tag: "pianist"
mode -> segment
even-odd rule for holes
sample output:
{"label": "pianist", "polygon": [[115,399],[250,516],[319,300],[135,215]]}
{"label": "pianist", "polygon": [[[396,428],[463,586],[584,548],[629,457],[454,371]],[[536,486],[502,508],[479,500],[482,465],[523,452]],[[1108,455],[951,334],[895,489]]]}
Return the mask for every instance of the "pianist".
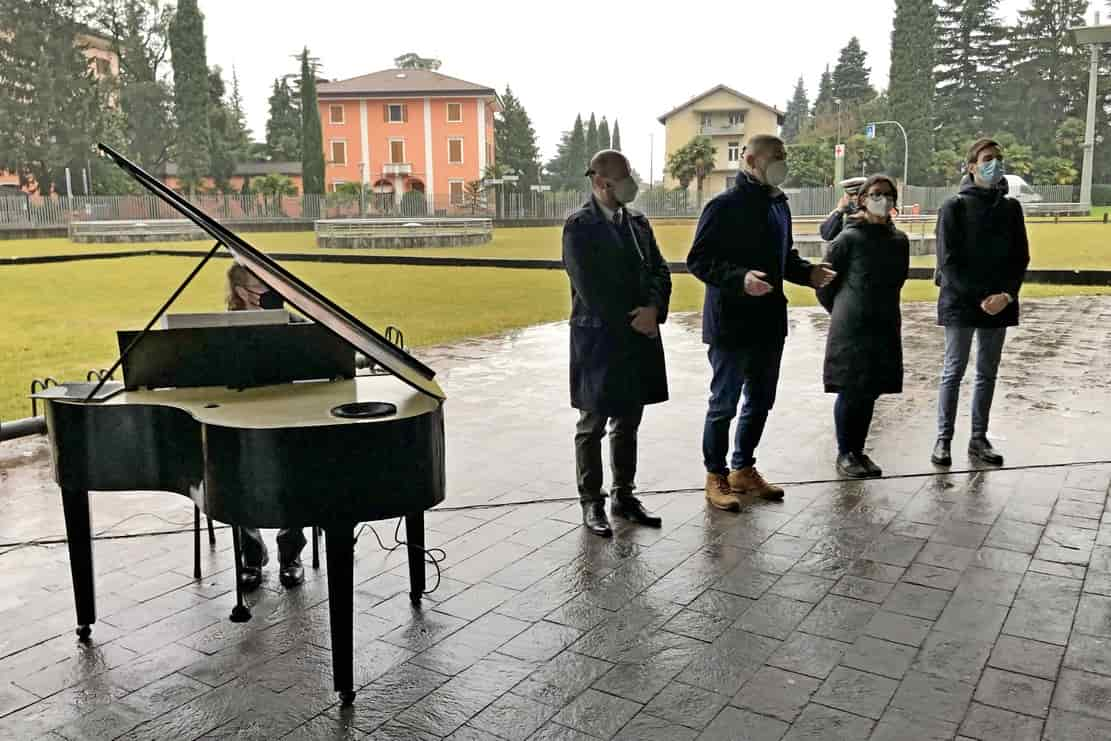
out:
{"label": "pianist", "polygon": [[671,277],[646,216],[627,207],[636,199],[637,185],[625,156],[611,149],[595,153],[587,172],[594,192],[587,203],[567,219],[563,233],[562,250],[564,265],[570,279],[572,303],[570,323],[570,381],[572,406],[581,412],[575,435],[577,477],[584,527],[603,538],[613,535],[605,510],[601,443],[608,421],[613,479],[611,487],[613,515],[640,524],[659,527],[662,519],[648,513],[633,494],[637,457],[637,437],[644,406],[668,400],[664,352],[658,328],[666,319],[671,291]]}
{"label": "pianist", "polygon": [[[240,264],[233,262],[227,273],[226,305],[229,311],[282,308],[283,302],[279,294],[266,286],[253,274]],[[287,588],[296,587],[304,581],[304,570],[300,558],[306,540],[302,529],[287,529],[279,530],[277,538],[280,565],[279,578],[282,585]],[[242,528],[242,548],[243,552],[242,585],[247,592],[257,589],[261,582],[263,568],[269,561],[268,551],[260,531],[254,528]]]}

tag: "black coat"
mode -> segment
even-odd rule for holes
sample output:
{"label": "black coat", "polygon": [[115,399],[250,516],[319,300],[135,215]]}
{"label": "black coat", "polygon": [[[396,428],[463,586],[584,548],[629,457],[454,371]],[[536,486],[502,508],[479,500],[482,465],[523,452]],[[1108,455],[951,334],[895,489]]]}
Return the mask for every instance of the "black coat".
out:
{"label": "black coat", "polygon": [[826,258],[838,275],[828,287],[818,290],[819,300],[831,314],[823,373],[826,392],[848,391],[876,395],[901,392],[903,380],[900,293],[908,275],[910,250],[907,235],[892,226],[850,221],[829,249]]}
{"label": "black coat", "polygon": [[571,281],[570,356],[570,384],[572,407],[616,417],[629,413],[644,405],[667,401],[668,393],[662,338],[649,338],[632,329],[628,313],[640,306],[656,306],[660,323],[666,322],[671,292],[671,275],[645,215],[629,210],[625,229],[620,230],[606,218],[594,198],[568,217],[563,230],[563,263]]}
{"label": "black coat", "polygon": [[[1017,325],[1019,321],[1019,295],[1030,257],[1022,207],[1018,201],[1007,197],[1006,179],[994,190],[976,187],[967,175],[958,194],[947,200],[939,210],[937,225],[937,264],[936,281],[940,288],[938,304],[938,321],[940,325],[997,328]],[[999,293],[1010,293],[1016,300],[993,317],[979,306],[986,297]]]}
{"label": "black coat", "polygon": [[[787,299],[783,290],[784,280],[809,286],[811,264],[799,256],[793,245],[790,214],[786,195],[778,189],[772,189],[741,173],[733,187],[711,200],[703,210],[687,260],[689,271],[706,285],[703,312],[703,343],[736,349],[754,345],[781,344],[787,333]],[[744,292],[744,276],[751,270],[762,271],[774,289],[761,297],[750,296]],[[785,215],[785,235],[776,219],[776,210]]]}

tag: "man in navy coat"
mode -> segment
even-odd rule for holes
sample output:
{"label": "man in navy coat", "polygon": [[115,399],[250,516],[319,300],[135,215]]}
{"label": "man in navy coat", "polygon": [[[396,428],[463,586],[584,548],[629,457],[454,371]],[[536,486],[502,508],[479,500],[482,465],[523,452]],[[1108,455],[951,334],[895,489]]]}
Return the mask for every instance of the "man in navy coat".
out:
{"label": "man in navy coat", "polygon": [[646,216],[629,208],[638,193],[627,158],[615,150],[603,150],[593,156],[587,175],[591,178],[592,196],[581,208],[570,215],[564,226],[562,248],[564,266],[570,278],[572,303],[570,322],[570,389],[572,406],[581,412],[575,435],[577,480],[585,527],[604,538],[613,534],[605,510],[601,441],[609,424],[612,477],[612,514],[639,524],[660,527],[661,519],[648,513],[633,494],[637,459],[637,434],[645,405],[667,401],[668,392],[663,347],[658,328],[667,318],[671,289],[671,277]]}

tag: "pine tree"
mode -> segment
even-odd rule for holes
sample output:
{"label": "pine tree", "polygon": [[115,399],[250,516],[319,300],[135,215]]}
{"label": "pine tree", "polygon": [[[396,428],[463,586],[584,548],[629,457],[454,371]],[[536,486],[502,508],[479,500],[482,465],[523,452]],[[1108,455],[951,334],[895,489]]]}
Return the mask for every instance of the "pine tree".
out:
{"label": "pine tree", "polygon": [[867,55],[861,47],[858,38],[854,36],[841,51],[838,62],[833,71],[832,78],[832,86],[833,98],[840,99],[845,106],[870,100],[876,96],[876,92],[870,83],[870,68],[866,67]]}
{"label": "pine tree", "polygon": [[948,137],[985,133],[999,123],[992,120],[993,100],[997,97],[1006,58],[1006,32],[998,18],[997,10],[998,0],[943,0],[938,12],[935,77],[936,81],[935,118],[949,132]]}
{"label": "pine tree", "polygon": [[537,182],[539,163],[539,152],[536,142],[536,136],[529,115],[508,84],[502,97],[503,109],[495,121],[495,144],[498,164],[521,174],[519,188],[526,191],[528,187]]}
{"label": "pine tree", "polygon": [[833,108],[833,80],[829,65],[827,65],[821,76],[818,91],[811,114],[814,118],[831,112]]}
{"label": "pine tree", "polygon": [[179,0],[176,13],[170,28],[170,41],[174,79],[174,106],[177,128],[175,147],[180,178],[185,188],[191,195],[210,170],[209,149],[210,143],[208,93],[208,71],[206,57],[203,16],[197,5],[197,0]]}
{"label": "pine tree", "polygon": [[298,161],[302,159],[300,106],[294,96],[285,77],[274,81],[271,95],[269,99],[269,116],[266,126],[266,153],[272,161]]}
{"label": "pine tree", "polygon": [[585,147],[588,159],[591,157],[600,150],[598,136],[598,129],[595,114],[592,112],[590,116],[585,135]]}
{"label": "pine tree", "polygon": [[210,69],[208,81],[208,128],[209,132],[208,153],[210,165],[209,173],[212,177],[215,190],[220,193],[228,192],[229,182],[236,168],[237,161],[234,149],[229,137],[232,128],[230,119],[229,110],[224,101],[226,90],[222,75],[222,69],[218,64]]}
{"label": "pine tree", "polygon": [[608,122],[605,116],[603,116],[598,126],[598,144],[599,150],[610,149],[611,147],[611,136]]}
{"label": "pine tree", "polygon": [[233,66],[232,79],[232,91],[228,104],[230,116],[231,128],[229,134],[229,139],[237,155],[238,161],[246,161],[251,155],[252,150],[251,131],[247,126],[246,115],[237,72]]}
{"label": "pine tree", "polygon": [[572,130],[563,132],[557,151],[557,155],[547,165],[548,172],[552,173],[554,186],[560,189],[571,190],[582,189],[584,182],[584,175],[589,163],[589,156],[586,150],[586,137],[581,115],[577,115]]}
{"label": "pine tree", "polygon": [[[897,0],[891,44],[891,61],[888,92],[889,117],[903,125],[906,131],[909,150],[908,173],[904,174],[907,182],[924,182],[933,149],[932,101],[934,88],[933,64],[937,14],[932,0]],[[891,140],[897,144],[891,149],[897,163],[903,162],[903,142],[900,136]]]}
{"label": "pine tree", "polygon": [[302,114],[302,168],[303,194],[323,194],[325,186],[324,182],[325,168],[322,129],[316,91],[316,75],[317,67],[306,46],[301,54],[300,107]]}
{"label": "pine tree", "polygon": [[107,31],[120,62],[120,73],[117,80],[119,108],[123,115],[123,145],[131,158],[147,170],[160,171],[168,159],[174,138],[171,110],[172,104],[172,90],[162,74],[169,48],[168,32],[174,9],[158,0],[106,0],[98,9],[96,20]]}
{"label": "pine tree", "polygon": [[809,119],[809,103],[803,78],[799,76],[793,97],[787,104],[781,134],[785,143],[794,143],[806,127]]}
{"label": "pine tree", "polygon": [[1010,37],[1009,81],[1001,93],[1000,100],[1007,105],[1003,114],[1003,125],[1036,151],[1048,153],[1052,150],[1054,135],[1059,125],[1070,115],[1085,116],[1087,80],[1086,63],[1088,56],[1085,49],[1078,46],[1071,28],[1083,25],[1088,0],[1032,0],[1030,7],[1020,12],[1018,22]]}
{"label": "pine tree", "polygon": [[621,146],[621,141],[619,123],[617,119],[615,119],[611,140],[611,148],[618,152],[622,151]]}

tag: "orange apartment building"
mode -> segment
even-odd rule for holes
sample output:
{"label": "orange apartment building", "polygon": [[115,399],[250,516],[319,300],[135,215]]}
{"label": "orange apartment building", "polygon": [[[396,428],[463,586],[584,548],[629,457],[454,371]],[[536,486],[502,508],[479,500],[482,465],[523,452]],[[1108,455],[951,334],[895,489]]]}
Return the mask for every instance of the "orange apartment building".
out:
{"label": "orange apartment building", "polygon": [[501,105],[494,89],[427,70],[411,69],[390,69],[336,82],[323,83],[317,88],[326,160],[325,184],[329,191],[344,183],[362,183],[377,194],[392,194],[398,202],[406,191],[423,192],[440,208],[463,205],[466,182],[482,179],[488,166],[495,161],[494,116]]}

